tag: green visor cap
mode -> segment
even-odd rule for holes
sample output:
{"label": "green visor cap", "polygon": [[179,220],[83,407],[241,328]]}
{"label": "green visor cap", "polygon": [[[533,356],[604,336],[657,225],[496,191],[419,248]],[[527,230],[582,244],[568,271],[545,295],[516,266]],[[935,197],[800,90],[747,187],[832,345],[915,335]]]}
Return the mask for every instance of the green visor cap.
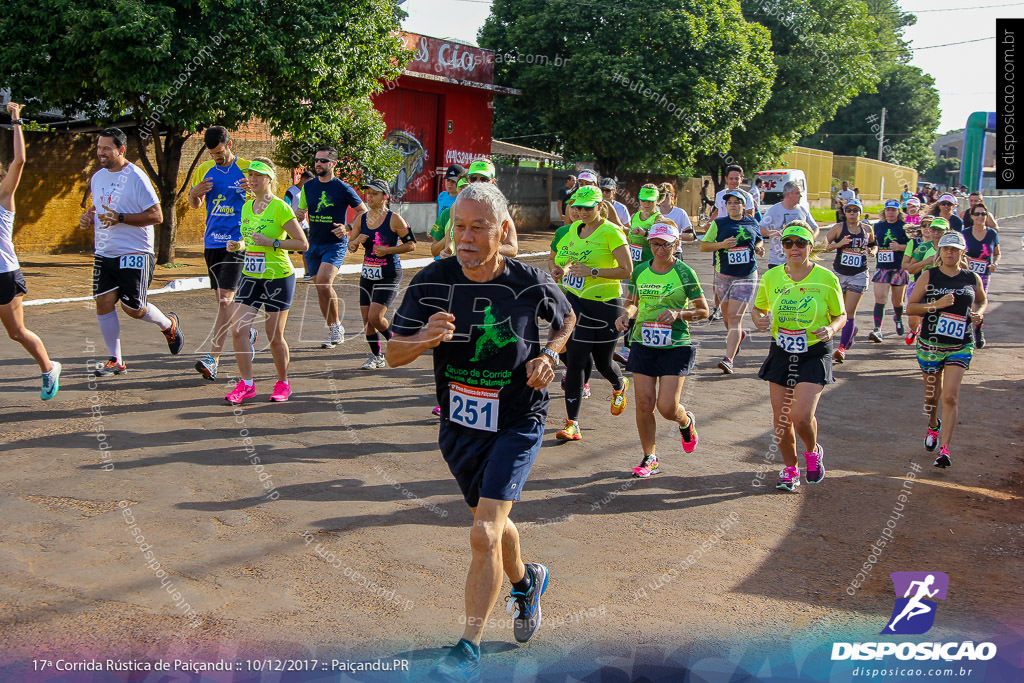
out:
{"label": "green visor cap", "polygon": [[791,224],[784,229],[780,238],[793,237],[799,238],[813,243],[814,239],[813,233],[806,227],[799,225],[793,225]]}
{"label": "green visor cap", "polygon": [[247,169],[248,172],[253,172],[273,178],[275,174],[272,168],[266,164],[260,161],[251,161]]}
{"label": "green visor cap", "polygon": [[582,186],[573,194],[570,206],[585,207],[595,207],[603,201],[603,195],[599,188],[591,186]]}
{"label": "green visor cap", "polygon": [[947,230],[951,229],[948,220],[940,217],[937,217],[932,219],[928,227],[934,230],[934,229]]}
{"label": "green visor cap", "polygon": [[493,165],[490,161],[484,160],[477,160],[479,161],[474,161],[466,172],[466,175],[480,175],[489,178],[494,178],[495,174],[495,170]]}
{"label": "green visor cap", "polygon": [[458,180],[457,185],[457,190],[460,190],[468,184],[468,180],[464,177],[463,177]]}
{"label": "green visor cap", "polygon": [[638,199],[641,201],[657,201],[659,196],[658,190],[651,188],[641,188],[638,195]]}

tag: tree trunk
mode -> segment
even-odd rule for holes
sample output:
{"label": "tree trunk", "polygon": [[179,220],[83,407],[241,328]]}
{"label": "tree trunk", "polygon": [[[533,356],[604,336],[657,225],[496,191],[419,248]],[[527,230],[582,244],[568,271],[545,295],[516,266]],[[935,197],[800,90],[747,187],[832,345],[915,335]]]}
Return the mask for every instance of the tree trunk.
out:
{"label": "tree trunk", "polygon": [[157,264],[168,264],[173,262],[177,225],[176,205],[177,195],[177,186],[182,150],[186,138],[176,132],[168,131],[164,137],[162,158],[159,167],[159,181],[157,187],[160,197],[163,220],[156,228]]}

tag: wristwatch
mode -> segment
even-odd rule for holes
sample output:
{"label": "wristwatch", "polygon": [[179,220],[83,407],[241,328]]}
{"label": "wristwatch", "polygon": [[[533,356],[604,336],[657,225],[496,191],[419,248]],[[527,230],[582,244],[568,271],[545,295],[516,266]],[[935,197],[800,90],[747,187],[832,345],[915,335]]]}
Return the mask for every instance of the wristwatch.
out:
{"label": "wristwatch", "polygon": [[11,125],[24,125],[24,120],[22,119],[12,119],[11,121]]}
{"label": "wristwatch", "polygon": [[280,246],[281,242],[278,238],[273,241],[273,247],[276,251]]}
{"label": "wristwatch", "polygon": [[125,215],[122,213],[118,213],[118,222],[120,223],[124,223],[125,221]]}
{"label": "wristwatch", "polygon": [[559,359],[558,353],[546,347],[541,349],[541,354],[547,356],[552,359],[554,365],[557,366]]}
{"label": "wristwatch", "polygon": [[592,268],[591,270],[591,274],[593,277],[597,277],[599,273],[599,269],[597,268]]}

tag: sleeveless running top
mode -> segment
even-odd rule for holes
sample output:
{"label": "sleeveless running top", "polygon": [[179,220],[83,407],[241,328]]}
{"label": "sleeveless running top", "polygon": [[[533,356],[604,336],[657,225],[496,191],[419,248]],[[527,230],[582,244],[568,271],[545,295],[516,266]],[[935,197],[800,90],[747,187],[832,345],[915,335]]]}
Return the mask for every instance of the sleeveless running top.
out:
{"label": "sleeveless running top", "polygon": [[945,274],[936,266],[927,270],[929,274],[929,281],[922,303],[931,303],[952,292],[955,298],[952,306],[928,313],[923,318],[920,339],[925,343],[944,345],[962,345],[972,338],[970,314],[976,295],[977,279],[974,273],[961,269],[956,275],[951,277]]}

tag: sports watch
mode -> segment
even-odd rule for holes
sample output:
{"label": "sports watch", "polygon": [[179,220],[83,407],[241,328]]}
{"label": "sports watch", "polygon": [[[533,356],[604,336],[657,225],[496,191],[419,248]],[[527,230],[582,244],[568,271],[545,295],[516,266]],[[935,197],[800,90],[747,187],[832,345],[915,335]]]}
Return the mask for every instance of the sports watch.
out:
{"label": "sports watch", "polygon": [[597,277],[599,273],[599,269],[597,268],[592,268],[591,270],[591,274],[593,277]]}
{"label": "sports watch", "polygon": [[281,242],[278,238],[273,241],[273,247],[276,251],[280,246]]}

